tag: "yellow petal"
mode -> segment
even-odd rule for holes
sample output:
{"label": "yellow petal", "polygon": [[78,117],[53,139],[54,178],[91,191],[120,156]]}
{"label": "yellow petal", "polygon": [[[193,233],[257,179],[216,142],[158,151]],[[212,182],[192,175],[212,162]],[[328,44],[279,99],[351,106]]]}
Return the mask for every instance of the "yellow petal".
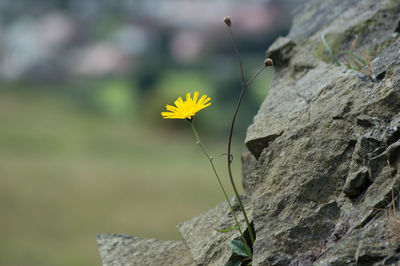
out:
{"label": "yellow petal", "polygon": [[177,107],[169,105],[166,105],[166,109],[169,111],[176,111],[179,109]]}
{"label": "yellow petal", "polygon": [[170,105],[166,105],[166,109],[171,112],[162,112],[161,114],[164,119],[191,119],[198,111],[203,109],[212,104],[208,101],[212,100],[207,95],[203,95],[198,101],[199,92],[194,92],[192,99],[190,93],[187,93],[185,101],[180,97],[174,102],[175,106]]}
{"label": "yellow petal", "polygon": [[198,98],[199,92],[196,91],[194,94],[193,98],[193,102],[196,103]]}
{"label": "yellow petal", "polygon": [[178,108],[184,104],[184,103],[181,97],[180,97],[174,102],[176,106],[177,108],[178,106]]}
{"label": "yellow petal", "polygon": [[207,103],[211,100],[208,96],[202,103],[202,105],[206,104]]}
{"label": "yellow petal", "polygon": [[198,106],[199,104],[200,106],[207,97],[207,95],[203,95],[203,97],[202,95],[198,102]]}

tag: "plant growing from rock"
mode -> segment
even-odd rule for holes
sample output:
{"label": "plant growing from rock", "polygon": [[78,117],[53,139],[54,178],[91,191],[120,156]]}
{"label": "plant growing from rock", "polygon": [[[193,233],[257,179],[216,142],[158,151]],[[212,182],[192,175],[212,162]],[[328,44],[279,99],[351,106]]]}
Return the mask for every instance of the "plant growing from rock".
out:
{"label": "plant growing from rock", "polygon": [[193,99],[188,92],[184,101],[181,96],[174,102],[175,106],[170,105],[166,105],[167,112],[162,112],[161,115],[166,119],[184,119],[190,126],[196,139],[196,143],[199,147],[209,162],[215,176],[228,204],[233,216],[236,225],[222,230],[215,229],[222,233],[234,230],[238,230],[242,240],[231,240],[230,245],[233,252],[239,257],[227,262],[227,265],[240,265],[244,262],[247,266],[252,264],[252,247],[255,240],[255,236],[242,201],[239,194],[233,178],[231,166],[233,159],[231,152],[232,139],[236,117],[238,113],[246,87],[250,85],[264,69],[273,65],[272,59],[267,58],[260,69],[247,81],[245,80],[243,67],[242,63],[234,35],[231,29],[232,25],[231,19],[227,16],[223,20],[229,30],[236,56],[237,56],[241,77],[241,83],[242,89],[236,107],[234,111],[229,133],[227,155],[227,163],[229,178],[237,200],[245,220],[250,239],[250,244],[244,235],[244,231],[240,226],[237,215],[234,209],[213,162],[213,157],[209,155],[201,141],[194,124],[194,118],[197,112],[211,105],[211,98],[206,95],[199,97],[199,92],[194,92]]}
{"label": "plant growing from rock", "polygon": [[[352,70],[358,71],[368,76],[373,84],[376,80],[373,74],[371,64],[370,57],[372,46],[369,47],[369,50],[365,50],[364,55],[360,55],[359,53],[353,51],[353,49],[356,45],[358,40],[358,35],[356,35],[349,49],[350,50],[343,50],[338,52],[343,55],[347,58],[345,63],[346,67]],[[330,46],[325,38],[325,36],[322,32],[321,36],[321,40],[325,48],[328,52],[331,59],[338,67],[342,65],[339,60],[330,47]],[[368,74],[362,69],[367,66]]]}

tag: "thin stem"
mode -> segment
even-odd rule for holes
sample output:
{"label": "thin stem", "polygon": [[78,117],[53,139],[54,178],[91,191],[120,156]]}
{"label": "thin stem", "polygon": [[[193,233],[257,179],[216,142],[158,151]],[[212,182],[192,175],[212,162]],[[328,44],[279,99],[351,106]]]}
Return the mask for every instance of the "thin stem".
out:
{"label": "thin stem", "polygon": [[252,83],[257,77],[265,68],[267,66],[263,65],[262,67],[258,69],[258,70],[245,84],[246,87]]}
{"label": "thin stem", "polygon": [[254,244],[255,239],[253,231],[250,225],[250,223],[244,208],[235,184],[233,178],[231,166],[232,161],[231,148],[232,138],[235,120],[241,103],[246,86],[241,58],[240,59],[240,54],[237,48],[236,40],[235,40],[234,36],[230,27],[228,27],[233,43],[235,52],[239,63],[241,76],[242,85],[242,89],[239,98],[232,120],[229,136],[228,143],[228,170],[230,181],[244,216],[249,233],[252,244]]}
{"label": "thin stem", "polygon": [[236,55],[239,63],[241,76],[242,84],[242,86],[245,86],[245,81],[243,68],[241,59],[240,54],[237,48],[237,45],[236,40],[231,29],[231,27],[228,27],[230,33],[231,39],[232,37],[235,53]]}
{"label": "thin stem", "polygon": [[240,233],[243,242],[248,252],[248,254],[252,254],[252,253],[247,242],[241,229],[235,212],[225,189],[220,179],[215,167],[211,156],[207,153],[200,140],[199,136],[192,120],[191,121],[187,120],[191,127],[196,139],[196,143],[201,149],[204,155],[206,156],[210,163],[214,173],[217,179],[221,189],[227,201],[232,213],[237,227]]}

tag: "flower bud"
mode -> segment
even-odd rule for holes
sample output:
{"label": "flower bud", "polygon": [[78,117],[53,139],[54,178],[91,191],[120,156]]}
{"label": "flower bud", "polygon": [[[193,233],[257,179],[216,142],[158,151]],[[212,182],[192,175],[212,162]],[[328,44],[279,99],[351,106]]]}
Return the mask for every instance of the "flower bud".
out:
{"label": "flower bud", "polygon": [[224,18],[224,22],[229,28],[230,26],[231,28],[232,24],[231,20],[229,16],[225,16]]}
{"label": "flower bud", "polygon": [[269,67],[273,66],[273,62],[272,59],[268,58],[266,60],[265,58],[264,65],[265,67]]}

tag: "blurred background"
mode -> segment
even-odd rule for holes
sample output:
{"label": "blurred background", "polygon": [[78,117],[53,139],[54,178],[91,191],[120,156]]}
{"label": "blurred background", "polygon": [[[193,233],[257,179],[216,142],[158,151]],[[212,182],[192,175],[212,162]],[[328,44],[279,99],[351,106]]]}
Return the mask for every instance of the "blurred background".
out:
{"label": "blurred background", "polygon": [[[160,115],[166,104],[172,104],[177,97],[196,90],[212,97],[212,105],[196,116],[197,127],[205,145],[214,157],[221,176],[229,187],[226,171],[226,153],[228,132],[234,107],[241,88],[240,73],[228,31],[223,22],[223,16],[231,16],[247,78],[262,65],[266,50],[276,37],[287,33],[291,22],[290,11],[302,1],[234,0],[207,1],[203,0],[120,0],[0,0],[0,260],[0,265],[101,265],[96,243],[96,233],[121,233],[150,238],[166,239],[180,239],[174,226],[213,207],[224,200],[207,161],[195,144],[191,131],[183,121],[163,120]],[[272,73],[270,69],[259,76],[246,93],[238,118],[234,144],[234,173],[237,183],[241,184],[240,156],[246,129],[267,94]]]}

